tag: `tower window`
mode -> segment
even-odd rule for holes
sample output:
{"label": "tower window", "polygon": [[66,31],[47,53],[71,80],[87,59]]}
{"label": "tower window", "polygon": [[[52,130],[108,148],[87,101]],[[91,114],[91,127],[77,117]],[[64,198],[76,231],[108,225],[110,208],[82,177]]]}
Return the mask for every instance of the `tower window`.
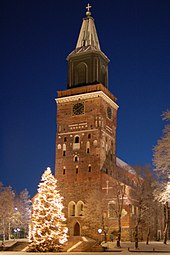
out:
{"label": "tower window", "polygon": [[66,144],[63,144],[63,156],[66,156]]}
{"label": "tower window", "polygon": [[78,160],[78,156],[76,154],[74,157],[74,161],[77,162]]}
{"label": "tower window", "polygon": [[88,168],[88,172],[91,172],[91,165],[89,164]]}
{"label": "tower window", "polygon": [[73,150],[77,150],[80,149],[80,138],[77,134],[74,138],[73,149]]}
{"label": "tower window", "polygon": [[65,175],[66,171],[65,166],[63,169],[63,175]]}
{"label": "tower window", "polygon": [[61,149],[61,144],[58,144],[58,149]]}
{"label": "tower window", "polygon": [[64,142],[68,141],[67,140],[66,136],[65,138],[64,136]]}
{"label": "tower window", "polygon": [[77,206],[77,216],[83,216],[84,204],[82,201],[78,201]]}
{"label": "tower window", "polygon": [[76,207],[75,202],[74,201],[70,201],[68,205],[68,216],[75,216],[75,213],[76,209],[75,211]]}
{"label": "tower window", "polygon": [[72,208],[72,216],[75,216],[75,203]]}
{"label": "tower window", "polygon": [[76,174],[78,174],[78,166],[76,166]]}
{"label": "tower window", "polygon": [[81,62],[76,68],[76,84],[86,84],[88,75],[88,70],[87,65],[83,62]]}
{"label": "tower window", "polygon": [[91,138],[91,134],[88,134],[88,138],[90,139]]}
{"label": "tower window", "polygon": [[86,146],[86,153],[90,153],[90,143],[91,142],[87,141]]}
{"label": "tower window", "polygon": [[79,143],[80,141],[80,140],[79,136],[75,136],[75,143]]}
{"label": "tower window", "polygon": [[93,143],[93,144],[96,148],[97,144],[97,140],[94,140]]}

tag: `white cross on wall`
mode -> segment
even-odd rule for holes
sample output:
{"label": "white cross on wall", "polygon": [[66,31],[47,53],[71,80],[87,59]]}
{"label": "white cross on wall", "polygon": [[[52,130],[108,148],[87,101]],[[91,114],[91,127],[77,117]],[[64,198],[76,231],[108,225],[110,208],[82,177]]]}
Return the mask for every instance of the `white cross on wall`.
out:
{"label": "white cross on wall", "polygon": [[114,187],[109,187],[109,181],[107,179],[106,183],[106,187],[101,188],[104,189],[106,189],[107,196],[110,188],[111,189]]}

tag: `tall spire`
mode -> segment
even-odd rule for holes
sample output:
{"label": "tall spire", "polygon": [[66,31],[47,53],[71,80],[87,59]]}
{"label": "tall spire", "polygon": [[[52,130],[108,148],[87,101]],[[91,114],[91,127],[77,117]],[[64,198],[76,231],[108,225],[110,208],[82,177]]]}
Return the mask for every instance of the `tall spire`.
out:
{"label": "tall spire", "polygon": [[92,18],[90,10],[91,6],[88,4],[86,8],[87,10],[86,14],[86,18],[83,19],[83,21],[79,35],[76,47],[76,49],[86,46],[91,46],[98,50],[100,50],[100,46],[97,34],[96,28],[94,23],[94,19]]}
{"label": "tall spire", "polygon": [[94,22],[94,20],[91,15],[90,9],[91,7],[89,3],[86,8],[86,16],[83,20],[78,39],[75,49],[69,54],[67,58],[68,64],[68,88],[83,86],[93,84],[97,84],[102,83],[107,89],[108,85],[108,66],[109,60],[105,54],[101,51],[99,42]]}

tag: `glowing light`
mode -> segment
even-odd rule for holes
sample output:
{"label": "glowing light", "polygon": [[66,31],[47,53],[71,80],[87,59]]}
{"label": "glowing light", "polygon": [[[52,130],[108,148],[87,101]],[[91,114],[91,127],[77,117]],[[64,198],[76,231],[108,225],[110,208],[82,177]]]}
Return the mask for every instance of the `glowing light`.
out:
{"label": "glowing light", "polygon": [[38,251],[50,251],[52,250],[57,251],[59,247],[67,241],[67,234],[68,230],[65,224],[66,219],[62,211],[64,207],[62,203],[63,198],[61,197],[57,188],[57,180],[53,176],[49,167],[42,176],[42,180],[38,186],[38,193],[35,198],[33,202],[33,207],[32,220],[30,228],[30,238],[31,242],[30,249]]}

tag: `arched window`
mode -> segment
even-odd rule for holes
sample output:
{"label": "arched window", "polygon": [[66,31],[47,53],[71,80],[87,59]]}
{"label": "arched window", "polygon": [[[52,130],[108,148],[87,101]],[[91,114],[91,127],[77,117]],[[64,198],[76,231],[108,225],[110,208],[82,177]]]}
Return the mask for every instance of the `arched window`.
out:
{"label": "arched window", "polygon": [[93,143],[93,144],[96,148],[97,144],[97,140],[94,140]]}
{"label": "arched window", "polygon": [[74,156],[74,161],[77,162],[78,162],[79,159],[77,155]]}
{"label": "arched window", "polygon": [[75,136],[74,137],[73,150],[77,150],[80,149],[80,137],[77,135]]}
{"label": "arched window", "polygon": [[76,67],[76,78],[75,76],[76,80],[76,84],[86,84],[88,75],[87,73],[88,69],[86,64],[82,62]]}
{"label": "arched window", "polygon": [[83,216],[84,207],[84,203],[82,201],[78,201],[77,206],[77,216]]}
{"label": "arched window", "polygon": [[76,174],[78,174],[78,166],[76,166]]}
{"label": "arched window", "polygon": [[101,83],[105,86],[107,86],[107,74],[105,66],[102,66],[101,73]]}
{"label": "arched window", "polygon": [[80,143],[80,137],[79,136],[75,136],[74,141],[76,143]]}
{"label": "arched window", "polygon": [[74,236],[80,236],[80,225],[77,221],[76,224],[74,226]]}
{"label": "arched window", "polygon": [[115,204],[113,202],[109,202],[108,207],[108,217],[111,218],[115,218],[116,216],[116,215],[115,212],[116,214],[115,208]]}
{"label": "arched window", "polygon": [[75,216],[75,210],[76,212],[75,208],[76,210],[76,205],[74,201],[70,201],[68,205],[68,216],[70,217],[71,216]]}
{"label": "arched window", "polygon": [[65,175],[66,171],[65,165],[63,168],[63,175]]}
{"label": "arched window", "polygon": [[66,144],[63,144],[63,156],[66,156]]}
{"label": "arched window", "polygon": [[58,144],[58,149],[61,149],[61,144]]}
{"label": "arched window", "polygon": [[91,172],[91,164],[89,164],[88,168],[88,172]]}
{"label": "arched window", "polygon": [[87,141],[86,146],[86,153],[90,153],[90,143],[91,142]]}

